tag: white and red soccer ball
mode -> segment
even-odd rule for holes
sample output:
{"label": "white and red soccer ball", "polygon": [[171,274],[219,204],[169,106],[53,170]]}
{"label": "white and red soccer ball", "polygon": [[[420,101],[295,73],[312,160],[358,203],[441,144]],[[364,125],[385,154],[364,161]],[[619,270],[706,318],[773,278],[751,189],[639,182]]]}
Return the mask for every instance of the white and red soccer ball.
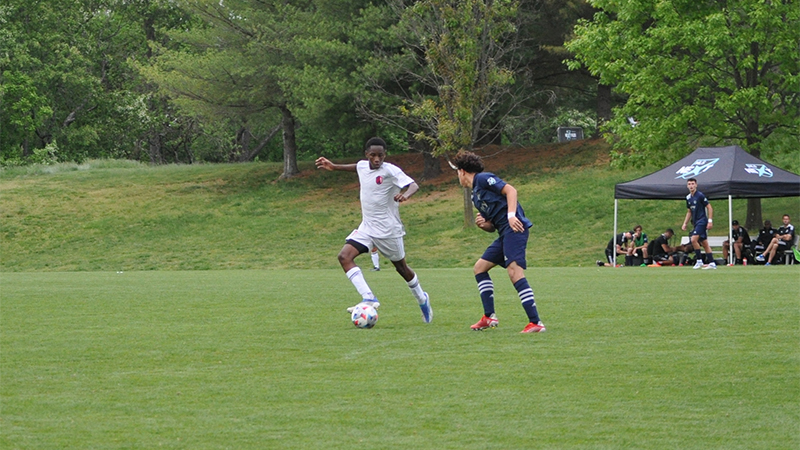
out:
{"label": "white and red soccer ball", "polygon": [[374,327],[378,319],[378,312],[373,306],[366,303],[359,303],[352,312],[351,318],[354,325],[358,328],[364,328],[368,329]]}

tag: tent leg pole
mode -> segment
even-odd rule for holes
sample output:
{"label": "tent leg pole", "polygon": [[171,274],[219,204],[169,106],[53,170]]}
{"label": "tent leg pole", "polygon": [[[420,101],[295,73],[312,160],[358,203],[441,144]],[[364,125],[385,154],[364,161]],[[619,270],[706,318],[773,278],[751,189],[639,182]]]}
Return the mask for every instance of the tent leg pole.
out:
{"label": "tent leg pole", "polygon": [[732,224],[733,218],[732,213],[733,215],[732,208],[732,196],[730,195],[728,196],[729,204],[729,209],[728,207],[729,217],[728,223],[729,229],[729,259],[728,264],[735,264],[735,258],[734,243],[732,237]]}
{"label": "tent leg pole", "polygon": [[612,245],[613,243],[612,252],[612,265],[615,269],[617,265],[616,260],[617,255],[616,254],[616,242],[615,242],[617,231],[618,204],[618,199],[615,199],[614,208],[614,228],[612,238]]}

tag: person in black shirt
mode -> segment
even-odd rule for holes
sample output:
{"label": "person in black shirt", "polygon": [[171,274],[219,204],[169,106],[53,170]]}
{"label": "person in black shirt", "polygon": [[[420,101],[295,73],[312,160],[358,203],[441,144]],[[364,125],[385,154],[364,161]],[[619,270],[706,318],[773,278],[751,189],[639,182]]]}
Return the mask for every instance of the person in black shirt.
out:
{"label": "person in black shirt", "polygon": [[613,267],[614,259],[614,252],[616,246],[616,254],[630,256],[630,251],[626,247],[627,243],[632,241],[633,235],[629,230],[628,232],[619,233],[614,239],[609,240],[607,247],[605,251],[606,258],[608,262],[604,263],[598,259],[597,265],[601,267],[605,266],[608,267]]}
{"label": "person in black shirt", "polygon": [[669,245],[669,241],[674,235],[674,231],[669,227],[666,231],[649,244],[649,253],[652,254],[653,264],[660,266],[670,266],[678,264],[678,258],[677,253],[679,249],[678,247],[672,247]]}
{"label": "person in black shirt", "polygon": [[[736,264],[742,264],[743,251],[751,245],[751,240],[747,231],[745,228],[740,226],[738,220],[732,220],[732,236],[734,243],[733,247],[736,260],[735,261]],[[723,242],[723,257],[727,262],[729,255],[730,247],[728,239]]]}
{"label": "person in black shirt", "polygon": [[771,242],[775,235],[777,230],[772,227],[770,220],[764,220],[764,227],[760,230],[758,235],[755,241],[752,241],[752,250],[754,255],[759,255],[763,253],[766,248]]}
{"label": "person in black shirt", "polygon": [[761,255],[755,258],[758,261],[765,262],[765,256],[769,255],[766,259],[766,265],[771,265],[772,261],[778,251],[783,256],[784,251],[790,248],[795,236],[794,226],[790,222],[790,217],[788,214],[784,214],[782,219],[783,225],[778,229],[777,234],[772,240]]}

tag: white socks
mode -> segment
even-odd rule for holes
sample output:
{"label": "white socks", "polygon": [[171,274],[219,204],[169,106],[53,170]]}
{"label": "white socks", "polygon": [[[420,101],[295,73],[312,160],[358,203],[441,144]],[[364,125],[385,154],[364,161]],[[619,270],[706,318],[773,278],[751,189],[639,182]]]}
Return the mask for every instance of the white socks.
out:
{"label": "white socks", "polygon": [[[346,275],[363,299],[375,299],[375,296],[368,285],[360,268],[357,266],[347,272]],[[424,304],[426,300],[425,294],[420,285],[418,278],[415,273],[414,278],[410,281],[406,282],[413,295],[420,305]]]}
{"label": "white socks", "polygon": [[367,283],[360,268],[357,266],[348,271],[346,274],[349,279],[363,299],[374,299],[375,297]]}
{"label": "white socks", "polygon": [[426,300],[424,292],[419,283],[417,275],[415,274],[412,280],[407,282],[409,288],[419,304],[421,305],[425,303]]}

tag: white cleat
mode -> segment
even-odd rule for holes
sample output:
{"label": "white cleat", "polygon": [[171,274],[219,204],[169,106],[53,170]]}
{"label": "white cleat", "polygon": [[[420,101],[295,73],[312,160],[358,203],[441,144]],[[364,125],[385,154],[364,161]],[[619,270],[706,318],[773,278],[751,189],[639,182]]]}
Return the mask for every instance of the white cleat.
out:
{"label": "white cleat", "polygon": [[[364,299],[363,301],[358,304],[364,303],[368,304],[372,306],[377,310],[380,306],[380,302],[376,299]],[[353,311],[358,305],[353,305],[355,306],[349,307],[347,309],[348,313],[352,313]]]}
{"label": "white cleat", "polygon": [[699,269],[703,267],[704,265],[702,261],[698,260],[694,266],[693,265],[693,269]]}
{"label": "white cleat", "polygon": [[703,270],[714,269],[718,268],[717,267],[715,263],[716,262],[713,262],[709,264],[702,267]]}

